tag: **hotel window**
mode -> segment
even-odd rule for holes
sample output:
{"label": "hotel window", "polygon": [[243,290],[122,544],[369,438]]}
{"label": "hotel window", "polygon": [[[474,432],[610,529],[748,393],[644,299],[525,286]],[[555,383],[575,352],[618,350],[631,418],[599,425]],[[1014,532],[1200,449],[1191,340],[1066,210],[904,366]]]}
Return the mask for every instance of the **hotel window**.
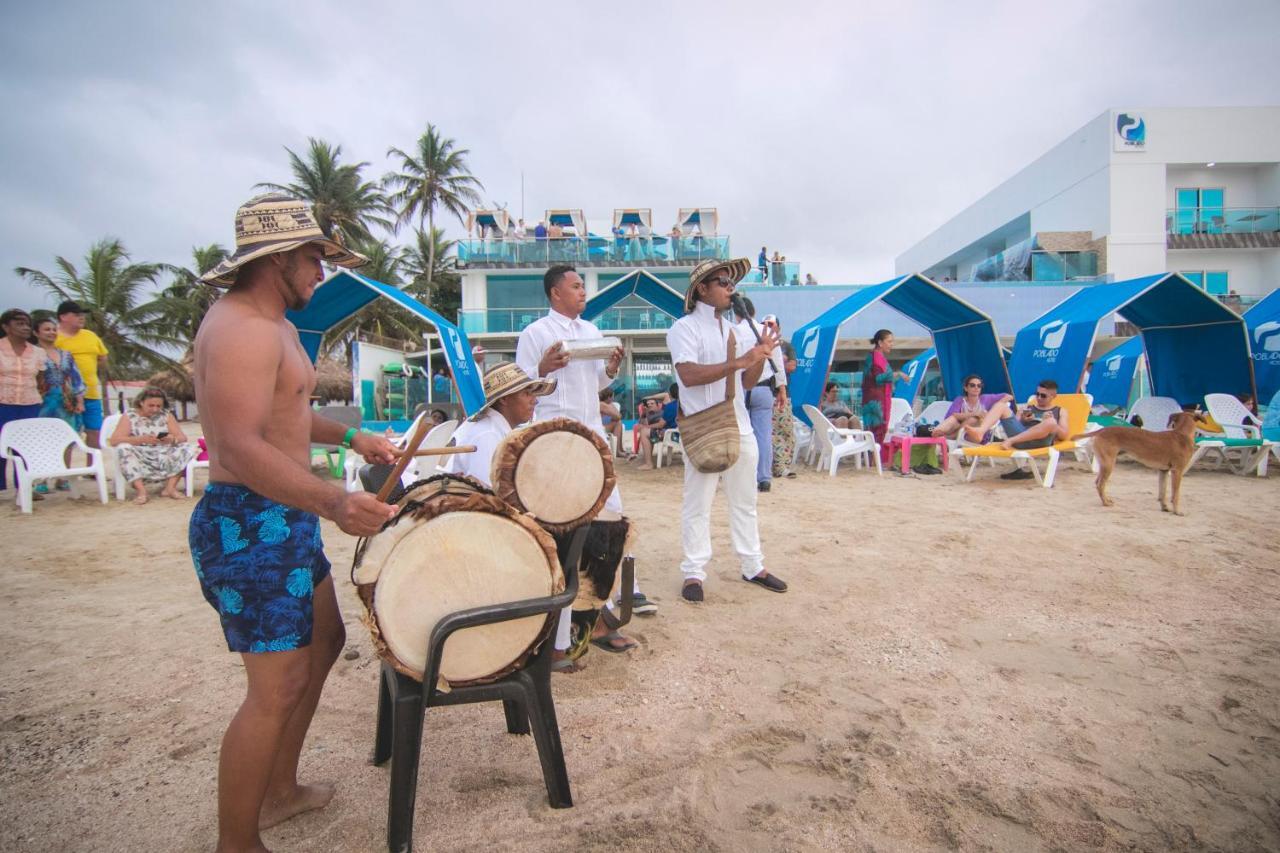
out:
{"label": "hotel window", "polygon": [[1226,295],[1229,291],[1229,273],[1225,271],[1209,271],[1198,270],[1194,271],[1181,271],[1181,274],[1197,286],[1203,289],[1208,293],[1214,295]]}
{"label": "hotel window", "polygon": [[1176,232],[1180,234],[1203,233],[1222,233],[1224,222],[1224,205],[1225,193],[1222,188],[1177,188],[1175,192],[1175,214]]}

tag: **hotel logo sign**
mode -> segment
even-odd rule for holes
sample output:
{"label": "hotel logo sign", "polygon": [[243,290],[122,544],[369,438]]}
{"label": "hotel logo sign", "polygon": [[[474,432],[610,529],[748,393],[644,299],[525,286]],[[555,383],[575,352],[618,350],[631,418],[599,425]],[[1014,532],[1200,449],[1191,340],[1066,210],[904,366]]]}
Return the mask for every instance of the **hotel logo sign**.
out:
{"label": "hotel logo sign", "polygon": [[1120,112],[1115,114],[1115,133],[1114,142],[1116,151],[1140,151],[1145,149],[1146,137],[1146,129],[1145,122],[1142,116],[1135,112]]}

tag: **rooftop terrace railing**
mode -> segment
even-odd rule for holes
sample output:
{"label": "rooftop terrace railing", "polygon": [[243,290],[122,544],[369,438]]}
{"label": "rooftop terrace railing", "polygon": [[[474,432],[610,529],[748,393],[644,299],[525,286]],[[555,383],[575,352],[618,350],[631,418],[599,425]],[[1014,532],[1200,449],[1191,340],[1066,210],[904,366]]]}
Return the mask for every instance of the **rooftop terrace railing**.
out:
{"label": "rooftop terrace railing", "polygon": [[651,265],[691,266],[705,259],[726,259],[730,257],[730,238],[725,235],[686,235],[676,238],[668,235],[605,237],[592,235],[585,238],[575,236],[537,239],[493,238],[460,240],[457,244],[458,266],[463,268],[543,267],[557,263],[601,267]]}
{"label": "rooftop terrace railing", "polygon": [[1273,232],[1280,231],[1280,206],[1237,208],[1207,207],[1167,209],[1165,227],[1167,235],[1214,234],[1239,234]]}

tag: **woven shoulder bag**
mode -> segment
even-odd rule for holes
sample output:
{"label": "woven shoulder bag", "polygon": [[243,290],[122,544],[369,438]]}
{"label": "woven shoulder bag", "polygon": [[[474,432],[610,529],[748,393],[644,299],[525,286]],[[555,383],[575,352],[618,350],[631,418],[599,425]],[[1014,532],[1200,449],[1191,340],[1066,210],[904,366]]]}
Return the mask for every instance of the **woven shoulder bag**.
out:
{"label": "woven shoulder bag", "polygon": [[[727,470],[737,461],[740,449],[740,434],[734,407],[737,380],[736,371],[731,371],[726,378],[726,399],[692,415],[686,414],[681,407],[678,423],[683,451],[690,462],[700,473],[718,473]],[[727,360],[735,359],[735,336],[731,331],[728,338]]]}

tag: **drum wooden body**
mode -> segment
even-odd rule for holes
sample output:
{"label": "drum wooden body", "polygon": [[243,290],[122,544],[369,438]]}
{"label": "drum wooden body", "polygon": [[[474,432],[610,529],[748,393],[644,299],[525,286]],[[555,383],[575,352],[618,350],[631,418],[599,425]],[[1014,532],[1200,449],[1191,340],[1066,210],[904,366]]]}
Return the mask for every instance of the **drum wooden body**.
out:
{"label": "drum wooden body", "polygon": [[583,424],[567,418],[555,418],[511,432],[497,445],[491,464],[491,481],[497,496],[537,519],[544,528],[554,534],[567,533],[588,522],[598,514],[617,484],[609,447],[602,438]]}
{"label": "drum wooden body", "polygon": [[[563,591],[565,584],[553,539],[531,519],[518,512],[471,478],[443,475],[413,485],[398,502],[400,512],[382,532],[358,544],[352,572],[378,654],[400,672],[422,679],[429,634],[442,617],[460,610],[552,595]],[[464,629],[447,639],[440,669],[441,679],[450,684],[489,683],[519,667],[545,640],[555,624],[556,614]]]}

